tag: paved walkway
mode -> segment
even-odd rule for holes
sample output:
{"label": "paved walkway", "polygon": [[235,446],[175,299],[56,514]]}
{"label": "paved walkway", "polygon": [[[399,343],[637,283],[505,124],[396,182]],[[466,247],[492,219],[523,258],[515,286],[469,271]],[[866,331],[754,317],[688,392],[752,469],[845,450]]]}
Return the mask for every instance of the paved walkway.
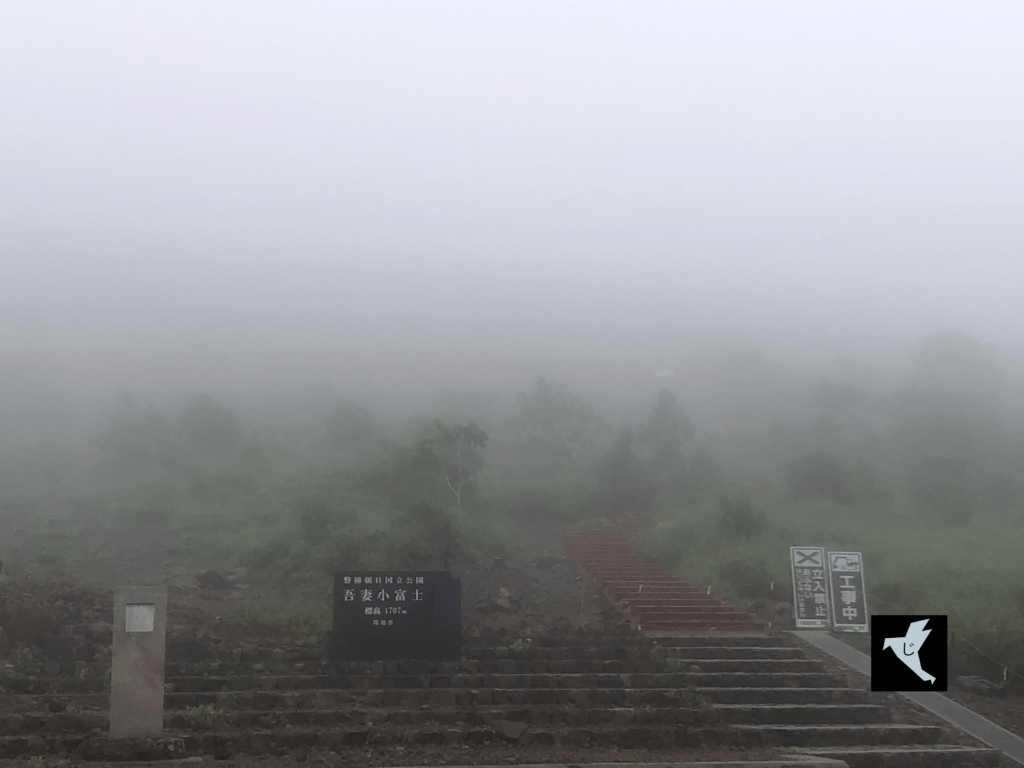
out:
{"label": "paved walkway", "polygon": [[[1005,755],[1019,764],[1024,766],[1024,740],[938,692],[901,692],[904,697],[939,716],[991,747],[1002,751]],[[865,675],[870,676],[870,657],[824,632],[796,631],[795,635]]]}

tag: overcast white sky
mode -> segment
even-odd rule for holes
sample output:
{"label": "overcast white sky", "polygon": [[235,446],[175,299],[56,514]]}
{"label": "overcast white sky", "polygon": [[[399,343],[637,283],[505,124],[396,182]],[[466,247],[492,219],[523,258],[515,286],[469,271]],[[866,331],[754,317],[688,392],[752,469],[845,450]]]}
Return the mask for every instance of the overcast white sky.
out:
{"label": "overcast white sky", "polygon": [[0,354],[55,356],[126,377],[164,366],[192,385],[247,370],[324,371],[328,357],[416,378],[434,365],[467,380],[518,362],[528,379],[569,349],[578,361],[637,346],[623,357],[654,371],[670,358],[675,338],[759,337],[790,354],[900,342],[949,325],[1016,347],[1024,338],[1024,4],[1017,2],[264,2],[0,2]]}

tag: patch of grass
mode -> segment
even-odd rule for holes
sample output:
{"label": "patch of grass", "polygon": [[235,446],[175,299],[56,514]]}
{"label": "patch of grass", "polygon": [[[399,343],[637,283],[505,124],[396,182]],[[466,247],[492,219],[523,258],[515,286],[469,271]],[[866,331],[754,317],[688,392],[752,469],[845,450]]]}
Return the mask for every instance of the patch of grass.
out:
{"label": "patch of grass", "polygon": [[675,673],[688,672],[692,662],[687,662],[679,658],[668,656],[670,657],[665,658],[663,663],[667,666],[669,670]]}
{"label": "patch of grass", "polygon": [[33,654],[30,648],[25,647],[18,650],[13,653],[10,660],[14,673],[21,675],[28,674],[33,670],[34,664],[34,659]]}
{"label": "patch of grass", "polygon": [[205,674],[218,671],[222,665],[222,661],[219,659],[215,659],[197,663],[195,667],[197,671]]}
{"label": "patch of grass", "polygon": [[330,616],[325,612],[308,608],[291,608],[280,605],[249,605],[237,608],[237,614],[266,628],[282,634],[305,635],[317,635],[330,629],[331,623]]}
{"label": "patch of grass", "polygon": [[212,728],[219,713],[216,707],[212,704],[206,704],[186,708],[182,714],[183,717],[191,728],[206,730]]}
{"label": "patch of grass", "polygon": [[[865,558],[865,579],[870,613],[948,614],[950,630],[966,642],[951,652],[951,662],[964,673],[1001,672],[1004,665],[1024,678],[1024,563],[1019,556],[1024,547],[1024,527],[986,515],[976,523],[956,528],[927,524],[895,501],[844,507],[820,500],[811,502],[784,502],[768,508],[764,533],[758,538],[730,541],[717,533],[714,518],[701,509],[679,511],[678,519],[659,526],[636,543],[689,581],[714,585],[714,593],[727,599],[742,597],[791,602],[792,594],[788,557],[790,545],[820,546],[837,551],[862,551]],[[688,531],[689,540],[682,540],[676,533],[681,528]],[[689,546],[694,539],[706,544],[701,548]],[[983,653],[998,662],[984,661]],[[981,650],[972,652],[967,643]]]}

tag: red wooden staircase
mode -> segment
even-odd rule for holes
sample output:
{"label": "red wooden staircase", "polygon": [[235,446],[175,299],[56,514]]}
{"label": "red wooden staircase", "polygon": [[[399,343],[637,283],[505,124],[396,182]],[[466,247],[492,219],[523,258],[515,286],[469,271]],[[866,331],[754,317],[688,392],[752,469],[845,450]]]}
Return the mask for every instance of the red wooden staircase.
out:
{"label": "red wooden staircase", "polygon": [[713,597],[709,586],[697,586],[687,583],[634,550],[628,540],[643,525],[637,518],[630,518],[622,521],[596,523],[566,534],[563,544],[569,558],[587,581],[599,584],[604,592],[627,618],[633,627],[650,635],[720,632],[752,633],[765,631],[764,625],[751,619],[749,615]]}

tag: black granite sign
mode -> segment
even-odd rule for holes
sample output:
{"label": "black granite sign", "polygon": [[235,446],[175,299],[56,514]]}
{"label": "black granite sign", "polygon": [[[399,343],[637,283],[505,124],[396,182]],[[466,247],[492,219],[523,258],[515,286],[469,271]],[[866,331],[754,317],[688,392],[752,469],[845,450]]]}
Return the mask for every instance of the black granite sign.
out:
{"label": "black granite sign", "polygon": [[363,571],[346,571],[335,574],[333,629],[330,636],[329,657],[333,662],[408,659],[461,661],[461,583],[447,572]]}

